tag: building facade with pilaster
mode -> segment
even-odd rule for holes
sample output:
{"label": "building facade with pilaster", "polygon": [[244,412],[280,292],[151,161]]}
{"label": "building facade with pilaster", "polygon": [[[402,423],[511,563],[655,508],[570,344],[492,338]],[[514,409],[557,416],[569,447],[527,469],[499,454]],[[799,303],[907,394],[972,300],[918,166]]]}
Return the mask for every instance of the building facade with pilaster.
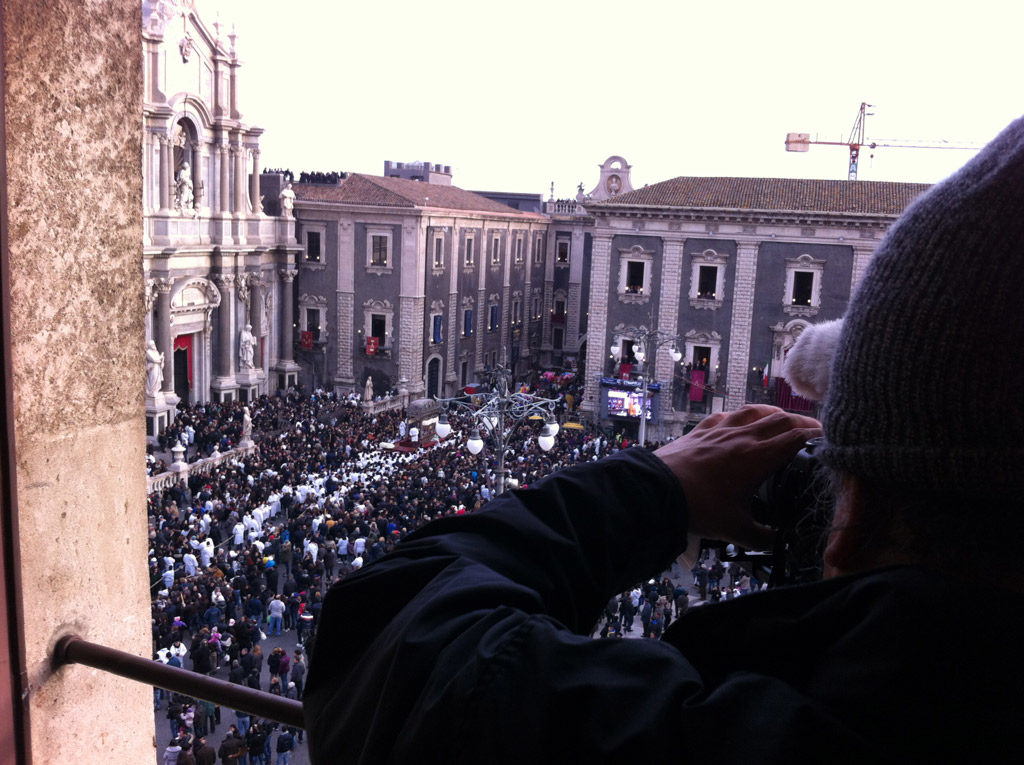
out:
{"label": "building facade with pilaster", "polygon": [[[617,423],[628,432],[635,432],[638,416],[623,417],[623,401],[637,386],[638,371],[655,383],[647,434],[652,440],[679,433],[691,422],[713,411],[735,409],[748,402],[774,403],[793,410],[809,405],[793,396],[781,375],[784,356],[807,324],[841,317],[880,239],[906,206],[928,187],[924,184],[853,181],[680,177],[584,205],[593,220],[585,408],[598,423]],[[634,327],[656,329],[678,337],[682,360],[674,362],[667,344],[639,367],[627,331]]]}
{"label": "building facade with pilaster", "polygon": [[434,174],[434,183],[404,178],[350,174],[334,183],[301,183],[295,185],[295,212],[302,252],[298,260],[297,322],[301,340],[297,358],[303,369],[299,381],[311,388],[365,393],[368,381],[375,396],[404,389],[413,397],[453,395],[456,390],[475,381],[484,370],[502,362],[522,374],[534,364],[535,347],[528,340],[541,319],[542,302],[531,303],[531,296],[543,294],[548,246],[548,217],[537,213],[523,212],[451,185],[448,174]]}
{"label": "building facade with pilaster", "polygon": [[298,249],[291,214],[265,215],[261,185],[259,138],[263,131],[244,122],[237,96],[240,67],[233,34],[226,34],[217,23],[208,27],[187,5],[143,2],[143,42],[144,63],[143,136],[144,277],[146,281],[147,393],[147,435],[153,440],[172,418],[178,402],[223,402],[249,399],[297,383],[298,365],[294,362],[291,326],[294,261]]}

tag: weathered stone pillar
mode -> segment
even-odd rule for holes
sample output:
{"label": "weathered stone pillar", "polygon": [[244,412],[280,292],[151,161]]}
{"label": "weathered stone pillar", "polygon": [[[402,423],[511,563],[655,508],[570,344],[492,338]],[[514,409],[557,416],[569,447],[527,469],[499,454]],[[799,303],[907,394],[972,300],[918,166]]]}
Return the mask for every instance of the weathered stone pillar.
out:
{"label": "weathered stone pillar", "polygon": [[[131,0],[90,3],[40,3],[33,0],[3,0],[0,51],[4,63],[0,106],[7,128],[0,164],[0,205],[3,209],[4,314],[3,350],[9,397],[5,411],[3,560],[4,669],[7,680],[2,722],[3,762],[60,763],[81,759],[84,740],[111,763],[151,762],[155,756],[151,688],[84,665],[53,667],[53,645],[69,633],[140,656],[151,656],[149,583],[143,569],[148,543],[146,519],[144,365],[146,307],[143,298],[143,53],[139,2]],[[151,155],[152,182],[162,184],[154,208],[168,187]],[[117,700],[117,724],[111,725],[111,700]]]}

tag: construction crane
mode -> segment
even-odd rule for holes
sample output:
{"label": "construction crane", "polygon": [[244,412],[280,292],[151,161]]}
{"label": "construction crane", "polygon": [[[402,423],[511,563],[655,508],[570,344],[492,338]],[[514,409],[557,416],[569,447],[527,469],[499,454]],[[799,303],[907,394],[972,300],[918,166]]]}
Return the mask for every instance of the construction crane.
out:
{"label": "construction crane", "polygon": [[971,150],[978,150],[980,145],[955,144],[942,140],[936,142],[932,145],[909,141],[885,140],[887,142],[865,141],[865,118],[874,114],[867,111],[873,106],[862,101],[848,141],[827,141],[811,140],[809,133],[788,133],[786,139],[786,150],[792,152],[808,152],[810,144],[847,146],[849,150],[849,161],[848,180],[857,180],[857,176],[860,152],[863,147],[874,149],[879,147]]}

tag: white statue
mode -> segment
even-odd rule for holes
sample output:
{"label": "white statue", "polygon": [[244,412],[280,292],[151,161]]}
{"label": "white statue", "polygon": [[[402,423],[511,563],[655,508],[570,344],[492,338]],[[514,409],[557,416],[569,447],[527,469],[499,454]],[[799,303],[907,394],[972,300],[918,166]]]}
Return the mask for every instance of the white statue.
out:
{"label": "white statue", "polygon": [[176,179],[176,191],[179,209],[183,212],[191,210],[194,214],[193,206],[194,202],[193,183],[191,175],[190,164],[187,162],[183,162],[178,172]]}
{"label": "white statue", "polygon": [[279,194],[279,198],[282,216],[287,217],[291,217],[294,205],[295,195],[292,189],[292,185],[289,181]]}
{"label": "white statue", "polygon": [[372,376],[368,375],[365,386],[364,393],[364,401],[372,401],[373,397],[373,387]]}
{"label": "white statue", "polygon": [[243,443],[251,441],[252,433],[252,422],[248,406],[243,408],[242,431],[242,437],[241,439]]}
{"label": "white statue", "polygon": [[163,383],[163,367],[165,355],[158,350],[154,341],[150,340],[147,345],[145,356],[146,360],[146,393],[149,395],[154,395],[160,391]]}
{"label": "white statue", "polygon": [[251,331],[251,324],[246,324],[244,329],[240,332],[239,339],[239,349],[240,367],[243,369],[252,369],[254,366],[254,358],[255,338]]}

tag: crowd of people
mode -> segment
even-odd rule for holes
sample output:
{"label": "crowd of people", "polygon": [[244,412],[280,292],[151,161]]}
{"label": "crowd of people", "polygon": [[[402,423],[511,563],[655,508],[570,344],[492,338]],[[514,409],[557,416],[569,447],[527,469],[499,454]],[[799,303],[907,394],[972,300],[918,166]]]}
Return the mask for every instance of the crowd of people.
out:
{"label": "crowd of people", "polygon": [[[308,395],[293,391],[285,395],[265,396],[251,402],[182,406],[160,442],[166,447],[181,442],[191,459],[217,451],[228,454],[241,438],[244,410],[248,408],[256,450],[248,456],[230,459],[204,475],[196,474],[149,495],[153,646],[156,660],[299,700],[325,590],[335,581],[390,552],[412,530],[437,517],[473,512],[494,495],[497,475],[493,448],[474,456],[464,447],[471,423],[452,415],[453,433],[444,441],[421,439],[422,448],[412,454],[390,448],[405,428],[405,411],[395,409],[375,415],[366,414],[356,398],[320,392]],[[536,422],[516,423],[509,441],[515,455],[506,459],[509,476],[524,487],[563,467],[600,458],[622,445],[601,435],[563,428],[549,453],[538,448]],[[206,738],[221,724],[221,710],[208,703],[155,690],[155,709],[166,703],[172,746],[167,751],[185,762],[200,761]],[[302,733],[238,715],[232,719],[221,753],[242,742],[252,763],[270,762],[271,748],[301,741]],[[261,640],[293,630],[298,646],[291,656],[279,647],[264,657]],[[264,663],[269,670],[269,681],[260,682]]]}
{"label": "crowd of people", "polygon": [[[691,607],[691,588],[684,583],[664,577],[659,581],[654,579],[610,599],[605,607],[599,633],[601,638],[620,638],[635,631],[637,617],[640,621],[640,635],[645,638],[658,639],[673,620],[678,618]],[[711,555],[703,555],[691,569],[694,604],[699,605],[733,599],[760,589],[762,585],[742,567],[722,561]]]}

